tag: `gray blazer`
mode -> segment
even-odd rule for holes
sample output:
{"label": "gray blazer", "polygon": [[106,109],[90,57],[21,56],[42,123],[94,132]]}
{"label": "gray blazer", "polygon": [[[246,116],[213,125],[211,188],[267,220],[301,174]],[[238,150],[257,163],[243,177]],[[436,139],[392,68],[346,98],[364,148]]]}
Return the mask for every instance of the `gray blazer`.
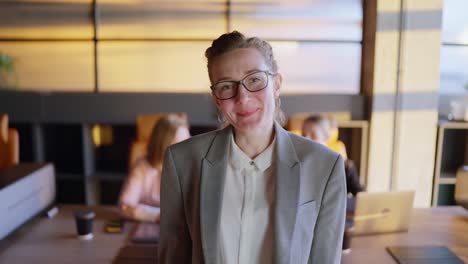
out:
{"label": "gray blazer", "polygon": [[[340,263],[343,233],[345,220],[346,190],[344,162],[341,156],[321,145],[286,131],[275,123],[276,143],[275,149],[276,167],[276,191],[274,229],[274,252],[272,252],[275,263],[288,263],[292,264],[305,263]],[[217,251],[220,216],[226,168],[228,159],[229,137],[233,129],[229,126],[223,129],[197,136],[168,148],[164,159],[161,187],[161,207],[160,238],[158,249],[159,264],[200,263],[221,263]]]}

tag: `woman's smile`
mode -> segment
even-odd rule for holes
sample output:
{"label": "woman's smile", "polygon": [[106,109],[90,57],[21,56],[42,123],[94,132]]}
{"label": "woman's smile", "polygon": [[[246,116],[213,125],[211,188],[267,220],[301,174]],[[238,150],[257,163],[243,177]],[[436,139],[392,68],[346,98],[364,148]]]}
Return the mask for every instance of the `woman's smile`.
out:
{"label": "woman's smile", "polygon": [[241,111],[236,114],[240,116],[240,117],[245,118],[252,116],[260,110],[257,107],[256,109],[246,110]]}

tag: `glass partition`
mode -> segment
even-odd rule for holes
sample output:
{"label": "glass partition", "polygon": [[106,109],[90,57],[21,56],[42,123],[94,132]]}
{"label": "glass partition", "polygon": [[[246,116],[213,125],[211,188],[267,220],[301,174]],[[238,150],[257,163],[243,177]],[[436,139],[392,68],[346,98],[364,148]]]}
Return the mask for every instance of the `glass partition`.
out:
{"label": "glass partition", "polygon": [[184,42],[170,41],[158,41],[154,42],[140,41],[114,41],[99,43],[99,53],[100,91],[106,92],[111,91],[140,92],[165,92],[169,93],[178,92],[209,92],[209,82],[204,54],[205,49],[209,46],[209,42],[197,41]]}
{"label": "glass partition", "polygon": [[331,43],[309,42],[273,42],[273,46],[276,58],[280,69],[279,70],[283,75],[283,94],[325,93],[352,94],[358,94],[360,87],[360,75],[361,45],[354,43]]}
{"label": "glass partition", "polygon": [[359,83],[361,64],[362,18],[362,0],[278,0],[266,1],[230,0],[155,0],[151,1],[135,0],[24,0],[19,1],[0,1],[0,53],[13,57],[15,72],[7,76],[7,84],[0,78],[0,89],[28,90],[32,91],[153,92],[169,93],[176,92],[203,93],[208,92],[209,83],[206,70],[204,52],[214,38],[228,31],[238,30],[249,36],[259,36],[272,42],[284,77],[284,93],[360,94]]}
{"label": "glass partition", "polygon": [[0,38],[37,39],[51,38],[54,39],[93,39],[93,33],[92,6],[92,0],[30,0],[26,1],[0,1]]}
{"label": "glass partition", "polygon": [[353,41],[361,41],[362,37],[362,5],[360,0],[317,0],[313,1],[301,0],[252,1],[246,0],[231,0],[231,29],[240,31],[250,35],[255,35],[263,38],[274,39],[301,40],[330,40]]}
{"label": "glass partition", "polygon": [[98,38],[137,38],[141,39],[150,38],[155,38],[159,39],[164,38],[174,39],[201,38],[214,38],[225,32],[227,23],[225,18],[226,8],[226,0],[184,0],[132,1],[110,0],[97,0],[100,20],[99,19]]}
{"label": "glass partition", "polygon": [[39,41],[28,42],[8,41],[2,41],[0,44],[0,52],[7,54],[14,59],[14,72],[6,76],[1,82],[0,89],[26,90],[33,91],[85,91],[92,92],[94,88],[93,55],[93,43],[86,41],[73,41],[61,42]]}

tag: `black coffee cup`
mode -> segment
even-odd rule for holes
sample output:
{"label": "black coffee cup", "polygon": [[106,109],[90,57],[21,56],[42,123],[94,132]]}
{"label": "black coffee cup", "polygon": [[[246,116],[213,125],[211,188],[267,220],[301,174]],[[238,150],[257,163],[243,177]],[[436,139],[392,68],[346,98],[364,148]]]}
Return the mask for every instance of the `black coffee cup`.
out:
{"label": "black coffee cup", "polygon": [[76,224],[78,236],[81,239],[85,240],[89,240],[93,238],[93,233],[92,229],[93,221],[95,217],[95,213],[93,211],[87,210],[85,211],[78,211],[74,213]]}
{"label": "black coffee cup", "polygon": [[343,253],[347,253],[351,251],[351,241],[353,230],[353,229],[351,226],[350,228],[346,228],[344,232],[343,238],[342,251]]}

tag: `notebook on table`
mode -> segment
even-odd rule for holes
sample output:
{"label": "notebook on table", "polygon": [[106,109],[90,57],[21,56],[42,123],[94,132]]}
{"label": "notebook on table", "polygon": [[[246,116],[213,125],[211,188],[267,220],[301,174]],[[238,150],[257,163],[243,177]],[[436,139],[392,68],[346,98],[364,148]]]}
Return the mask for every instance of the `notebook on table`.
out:
{"label": "notebook on table", "polygon": [[441,264],[463,264],[464,262],[445,246],[396,246],[394,247],[387,247],[387,250],[394,259],[400,264]]}
{"label": "notebook on table", "polygon": [[136,226],[131,235],[131,242],[136,243],[140,243],[157,244],[159,241],[159,237],[160,229],[158,224],[153,223],[141,222]]}

